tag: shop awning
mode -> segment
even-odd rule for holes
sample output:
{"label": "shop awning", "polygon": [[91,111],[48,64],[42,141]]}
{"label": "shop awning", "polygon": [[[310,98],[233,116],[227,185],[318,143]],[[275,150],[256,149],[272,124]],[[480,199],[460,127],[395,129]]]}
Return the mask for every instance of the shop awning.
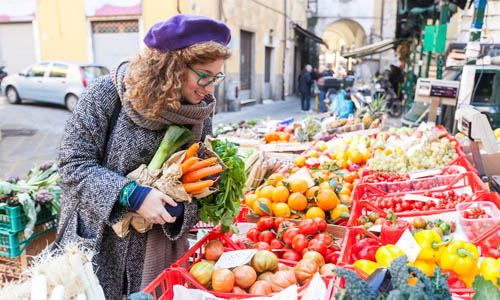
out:
{"label": "shop awning", "polygon": [[322,44],[328,48],[328,45],[324,40],[313,33],[303,28],[297,24],[294,24],[294,28],[297,33],[301,34],[310,39],[318,43]]}
{"label": "shop awning", "polygon": [[340,54],[345,58],[356,58],[365,56],[380,53],[389,50],[393,48],[393,44],[397,42],[399,40],[395,39],[390,39],[392,40],[386,40],[382,41],[369,45],[364,46],[349,52]]}

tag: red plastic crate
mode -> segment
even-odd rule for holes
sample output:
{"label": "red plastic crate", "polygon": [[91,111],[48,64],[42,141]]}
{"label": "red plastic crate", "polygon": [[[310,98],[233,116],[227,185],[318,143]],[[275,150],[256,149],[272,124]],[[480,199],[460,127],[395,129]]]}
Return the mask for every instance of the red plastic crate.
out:
{"label": "red plastic crate", "polygon": [[[240,212],[238,216],[234,221],[233,223],[235,224],[240,223],[247,223],[246,216],[248,213],[248,208],[242,204]],[[199,221],[198,223],[193,226],[190,230],[190,231],[195,232],[202,229],[213,229],[217,226],[212,225],[211,223],[207,224],[202,221]]]}

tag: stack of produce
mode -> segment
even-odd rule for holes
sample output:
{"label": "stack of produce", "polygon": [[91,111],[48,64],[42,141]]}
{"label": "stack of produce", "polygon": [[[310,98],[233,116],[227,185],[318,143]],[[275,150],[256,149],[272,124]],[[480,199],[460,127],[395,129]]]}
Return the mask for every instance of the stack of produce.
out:
{"label": "stack of produce", "polygon": [[261,185],[265,178],[267,178],[280,169],[284,165],[281,161],[277,159],[269,159],[265,152],[259,151],[252,154],[245,162],[245,172],[247,176],[246,187],[252,189],[254,189]]}

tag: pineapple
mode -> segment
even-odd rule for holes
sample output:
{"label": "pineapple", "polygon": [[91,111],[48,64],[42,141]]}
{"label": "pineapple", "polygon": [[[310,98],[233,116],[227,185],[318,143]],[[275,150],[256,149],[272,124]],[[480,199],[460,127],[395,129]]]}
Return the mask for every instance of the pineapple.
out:
{"label": "pineapple", "polygon": [[361,120],[364,124],[364,128],[367,129],[371,126],[375,119],[377,119],[382,115],[387,112],[387,107],[386,109],[387,101],[383,98],[385,97],[376,97],[375,100],[370,103],[359,111],[358,117],[362,116]]}

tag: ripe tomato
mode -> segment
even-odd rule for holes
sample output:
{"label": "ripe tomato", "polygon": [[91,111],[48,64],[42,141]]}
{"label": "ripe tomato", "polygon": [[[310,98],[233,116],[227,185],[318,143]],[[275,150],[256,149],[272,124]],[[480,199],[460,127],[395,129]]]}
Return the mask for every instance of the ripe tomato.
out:
{"label": "ripe tomato", "polygon": [[274,222],[273,218],[268,216],[262,216],[264,217],[260,217],[259,221],[257,223],[257,228],[259,231],[263,231],[267,229],[273,228]]}
{"label": "ripe tomato", "polygon": [[282,231],[283,230],[290,229],[288,228],[293,228],[297,227],[296,224],[290,221],[285,220],[283,221],[282,221],[278,227],[278,233]]}
{"label": "ripe tomato", "polygon": [[305,235],[312,235],[317,233],[318,231],[318,226],[316,222],[314,220],[310,219],[305,219],[301,221],[299,225],[300,232]]}
{"label": "ripe tomato", "polygon": [[254,242],[258,242],[259,240],[259,232],[257,228],[252,228],[247,232],[246,237],[248,238]]}
{"label": "ripe tomato", "polygon": [[269,243],[275,238],[275,234],[272,232],[268,230],[263,230],[259,235],[259,241],[260,241],[264,242]]}
{"label": "ripe tomato", "polygon": [[312,239],[316,239],[321,241],[325,244],[327,248],[332,245],[333,241],[333,238],[327,233],[320,233],[313,237],[315,238]]}
{"label": "ripe tomato", "polygon": [[309,241],[306,236],[302,234],[297,234],[292,240],[292,248],[299,253],[301,253],[303,249],[307,247],[309,242]]}
{"label": "ripe tomato", "polygon": [[283,254],[282,259],[294,261],[299,261],[301,259],[301,255],[292,249],[289,249]]}
{"label": "ripe tomato", "polygon": [[318,227],[318,230],[321,231],[325,231],[327,227],[327,223],[326,223],[325,219],[321,218],[314,218],[313,220],[315,221]]}
{"label": "ripe tomato", "polygon": [[286,245],[291,246],[293,238],[297,235],[301,233],[300,232],[299,228],[290,228],[285,231],[283,235],[283,241]]}
{"label": "ripe tomato", "polygon": [[310,241],[308,245],[308,248],[319,253],[324,256],[325,256],[327,247],[326,246],[323,241],[317,240],[318,239],[314,239]]}
{"label": "ripe tomato", "polygon": [[236,239],[236,244],[242,249],[248,249],[252,248],[254,243],[251,239],[247,238],[241,238],[237,240]]}
{"label": "ripe tomato", "polygon": [[259,250],[266,250],[271,251],[271,249],[270,245],[266,242],[256,242],[258,243],[254,244],[253,248]]}
{"label": "ripe tomato", "polygon": [[279,232],[279,228],[280,224],[284,221],[284,218],[278,217],[280,218],[275,218],[274,221],[274,230],[277,232]]}
{"label": "ripe tomato", "polygon": [[279,240],[275,238],[276,239],[273,239],[270,243],[271,250],[272,249],[282,249],[284,247],[282,242]]}

